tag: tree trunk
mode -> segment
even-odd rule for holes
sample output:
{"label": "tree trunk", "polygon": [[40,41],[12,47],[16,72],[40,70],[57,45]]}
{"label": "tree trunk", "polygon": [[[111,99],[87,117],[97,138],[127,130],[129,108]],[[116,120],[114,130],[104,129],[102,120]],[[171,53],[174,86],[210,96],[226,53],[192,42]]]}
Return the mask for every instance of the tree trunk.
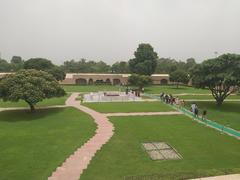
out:
{"label": "tree trunk", "polygon": [[217,105],[220,106],[223,104],[224,99],[221,97],[217,97],[216,100]]}
{"label": "tree trunk", "polygon": [[28,103],[30,108],[30,112],[35,112],[35,107],[32,103],[26,102]]}
{"label": "tree trunk", "polygon": [[178,90],[179,86],[179,83],[178,82],[176,84]]}

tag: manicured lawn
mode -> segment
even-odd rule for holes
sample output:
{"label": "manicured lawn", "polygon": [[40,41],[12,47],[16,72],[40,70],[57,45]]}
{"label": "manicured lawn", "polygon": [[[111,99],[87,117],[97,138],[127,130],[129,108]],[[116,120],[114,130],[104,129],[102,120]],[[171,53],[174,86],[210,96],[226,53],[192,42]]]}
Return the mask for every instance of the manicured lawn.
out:
{"label": "manicured lawn", "polygon": [[[228,173],[240,173],[240,142],[235,138],[222,134],[215,130],[204,126],[195,122],[183,115],[178,115],[176,116],[152,116],[130,117],[112,117],[111,120],[113,122],[116,129],[113,137],[93,159],[88,168],[81,177],[82,180],[121,180],[126,176],[134,176],[158,174],[158,179],[184,179]],[[169,143],[172,146],[182,155],[183,159],[179,160],[154,161],[149,158],[147,154],[142,148],[140,143],[145,142],[157,142],[162,141]]]}
{"label": "manicured lawn", "polygon": [[170,111],[174,111],[173,109],[162,103],[158,101],[156,102],[114,102],[88,103],[84,103],[84,105],[95,110],[99,112],[107,113],[107,112],[111,113],[118,112],[161,112]]}
{"label": "manicured lawn", "polygon": [[[188,100],[189,99],[195,99],[193,100],[198,99],[210,99],[214,100],[213,96],[211,95],[185,95],[181,96],[178,96],[179,98]],[[239,99],[240,101],[240,95],[231,95],[227,97],[228,101],[230,99]]]}
{"label": "manicured lawn", "polygon": [[155,85],[151,86],[145,87],[145,93],[156,94],[160,94],[162,92],[169,94],[180,94],[184,93],[199,94],[210,94],[211,92],[209,90],[205,89],[198,89],[191,87],[183,86],[179,86],[179,88],[176,88],[176,86],[170,86],[170,85],[168,86]]}
{"label": "manicured lawn", "polygon": [[92,137],[96,128],[92,118],[76,109],[70,108],[39,110],[37,112],[32,114],[26,111],[8,111],[0,112],[0,140],[1,144],[0,153],[0,180],[40,180],[47,179],[56,168],[63,163],[66,158],[91,137]]}
{"label": "manicured lawn", "polygon": [[[35,106],[40,107],[47,106],[60,105],[64,105],[66,100],[67,99],[69,95],[65,95],[67,96],[62,97],[47,99],[46,99],[41,102],[40,102]],[[2,102],[4,101],[0,100],[0,107],[28,107],[28,104],[24,101],[15,102],[11,102],[7,101],[8,102]]]}
{"label": "manicured lawn", "polygon": [[[201,115],[203,109],[206,109],[207,111],[207,118],[211,120],[215,121],[223,125],[228,126],[236,130],[239,130],[240,132],[240,102],[224,102],[222,106],[217,106],[215,102],[202,102],[198,101],[200,102],[196,102],[200,111],[199,111]],[[188,109],[190,109],[191,102],[188,102],[187,105]]]}
{"label": "manicured lawn", "polygon": [[63,85],[64,90],[67,92],[90,92],[107,91],[119,91],[121,89],[120,86],[106,85]]}

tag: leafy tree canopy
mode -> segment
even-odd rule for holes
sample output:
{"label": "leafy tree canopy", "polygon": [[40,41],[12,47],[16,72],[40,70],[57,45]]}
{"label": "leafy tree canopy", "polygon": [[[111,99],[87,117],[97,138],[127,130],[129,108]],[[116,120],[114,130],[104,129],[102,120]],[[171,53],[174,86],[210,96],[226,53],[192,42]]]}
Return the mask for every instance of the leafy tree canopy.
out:
{"label": "leafy tree canopy", "polygon": [[11,60],[11,63],[14,64],[22,64],[23,62],[22,58],[19,56],[13,56]]}
{"label": "leafy tree canopy", "polygon": [[48,70],[54,67],[54,66],[51,61],[43,58],[32,58],[24,62],[24,69],[29,69],[44,70]]}
{"label": "leafy tree canopy", "polygon": [[211,90],[213,97],[215,98],[218,105],[221,105],[226,97],[228,97],[235,89],[235,87],[239,87],[240,85],[240,55],[232,54],[225,54],[216,58],[207,60],[203,62],[203,63],[197,66],[196,67],[192,74],[193,74],[193,85],[198,88],[206,88],[206,87]]}
{"label": "leafy tree canopy", "polygon": [[111,68],[113,73],[129,73],[129,69],[128,62],[122,61],[118,62],[117,62],[113,64]]}
{"label": "leafy tree canopy", "polygon": [[105,63],[106,62],[100,61],[97,62],[93,61],[87,61],[86,59],[82,59],[78,61],[73,60],[67,61],[65,61],[62,67],[65,72],[74,73],[103,73],[110,72],[110,66]]}
{"label": "leafy tree canopy", "polygon": [[171,73],[170,74],[170,81],[175,82],[177,86],[178,87],[180,83],[186,84],[189,80],[187,72],[186,72],[182,70],[177,70]]}
{"label": "leafy tree canopy", "polygon": [[14,74],[8,75],[3,77],[0,81],[0,98],[4,100],[5,101],[11,101],[16,102],[20,100],[24,100],[30,107],[31,111],[34,111],[35,107],[36,104],[41,101],[47,98],[58,97],[65,95],[65,92],[52,75],[46,72],[42,71],[35,70],[31,69],[33,70],[21,70]]}
{"label": "leafy tree canopy", "polygon": [[129,67],[131,72],[134,73],[144,75],[150,75],[154,73],[156,68],[158,55],[157,54],[154,50],[152,46],[149,44],[140,44],[134,54],[136,58],[129,60]]}
{"label": "leafy tree canopy", "polygon": [[144,75],[133,74],[129,77],[128,82],[129,84],[135,86],[139,87],[140,91],[144,86],[146,86],[152,83],[150,76]]}
{"label": "leafy tree canopy", "polygon": [[11,65],[12,71],[16,72],[17,71],[21,69],[23,69],[24,62],[20,56],[13,56],[11,60]]}
{"label": "leafy tree canopy", "polygon": [[10,72],[11,70],[11,66],[6,60],[0,59],[0,72]]}

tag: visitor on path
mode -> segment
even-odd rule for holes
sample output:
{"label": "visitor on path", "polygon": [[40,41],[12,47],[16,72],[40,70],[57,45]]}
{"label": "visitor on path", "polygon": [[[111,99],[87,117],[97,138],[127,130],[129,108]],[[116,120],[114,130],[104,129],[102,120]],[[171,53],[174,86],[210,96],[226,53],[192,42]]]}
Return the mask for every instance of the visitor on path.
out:
{"label": "visitor on path", "polygon": [[178,107],[180,104],[179,97],[177,96],[175,99],[175,103]]}
{"label": "visitor on path", "polygon": [[198,117],[198,108],[196,104],[194,111],[194,116],[197,117]]}
{"label": "visitor on path", "polygon": [[165,95],[163,91],[161,94],[160,92],[160,99],[163,100],[164,95]]}
{"label": "visitor on path", "polygon": [[204,108],[202,115],[202,120],[205,120],[207,117],[206,118],[207,114],[207,110],[205,109]]}
{"label": "visitor on path", "polygon": [[195,112],[196,104],[197,103],[193,103],[192,102],[190,111],[193,113]]}

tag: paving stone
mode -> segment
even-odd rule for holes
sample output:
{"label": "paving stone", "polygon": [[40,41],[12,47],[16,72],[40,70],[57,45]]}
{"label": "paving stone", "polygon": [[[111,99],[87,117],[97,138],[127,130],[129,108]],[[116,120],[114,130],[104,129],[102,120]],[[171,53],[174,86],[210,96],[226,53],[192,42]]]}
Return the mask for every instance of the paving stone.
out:
{"label": "paving stone", "polygon": [[157,142],[153,143],[157,148],[158,149],[166,149],[171,148],[169,145],[164,142]]}
{"label": "paving stone", "polygon": [[142,143],[143,147],[147,150],[153,150],[158,149],[151,143]]}
{"label": "paving stone", "polygon": [[180,158],[176,152],[172,149],[163,149],[165,150],[160,150],[161,154],[163,155],[165,159],[180,159]]}
{"label": "paving stone", "polygon": [[147,151],[147,152],[151,158],[151,159],[156,160],[160,160],[164,159],[163,155],[161,153],[160,154],[158,150],[150,150],[152,151]]}

